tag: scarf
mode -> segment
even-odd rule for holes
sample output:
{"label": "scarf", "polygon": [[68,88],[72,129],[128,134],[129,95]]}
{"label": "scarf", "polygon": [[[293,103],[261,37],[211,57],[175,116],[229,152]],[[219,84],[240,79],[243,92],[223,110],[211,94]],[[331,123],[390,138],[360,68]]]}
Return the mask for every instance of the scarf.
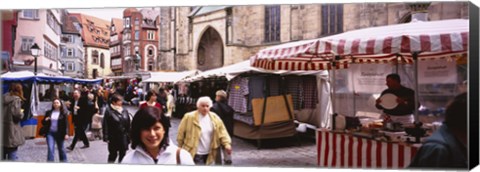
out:
{"label": "scarf", "polygon": [[123,107],[122,106],[118,106],[111,104],[112,109],[120,113],[120,115],[123,111]]}

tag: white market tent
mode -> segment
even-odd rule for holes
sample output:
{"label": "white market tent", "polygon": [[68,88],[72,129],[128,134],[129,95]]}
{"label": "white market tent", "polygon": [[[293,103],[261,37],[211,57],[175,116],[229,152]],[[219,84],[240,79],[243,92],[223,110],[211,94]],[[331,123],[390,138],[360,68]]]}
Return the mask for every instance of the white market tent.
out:
{"label": "white market tent", "polygon": [[222,67],[214,69],[208,70],[184,79],[182,81],[188,82],[192,82],[208,78],[222,77],[226,77],[228,81],[229,80],[233,79],[236,75],[232,74],[235,73],[241,73],[255,70],[258,68],[251,67],[250,64],[249,60],[247,60],[242,62]]}
{"label": "white market tent", "polygon": [[181,81],[190,82],[198,81],[203,79],[219,77],[226,77],[227,80],[230,80],[243,73],[251,72],[264,73],[272,74],[287,75],[329,75],[326,71],[321,70],[315,71],[300,71],[278,70],[274,71],[270,70],[267,70],[260,68],[250,66],[250,60],[245,61],[234,64],[218,68],[209,70],[186,78]]}
{"label": "white market tent", "polygon": [[30,114],[34,116],[40,115],[37,113],[40,112],[38,92],[39,92],[38,83],[52,83],[56,84],[69,83],[92,84],[98,84],[104,81],[101,79],[82,79],[74,78],[66,76],[48,76],[42,73],[38,73],[37,75],[30,71],[16,71],[14,72],[8,72],[1,75],[1,80],[3,83],[2,88],[3,86],[4,91],[8,90],[9,83],[14,82],[19,82],[32,84],[31,96],[29,97],[30,103],[30,110],[31,108]]}
{"label": "white market tent", "polygon": [[[415,82],[418,83],[417,72],[418,64],[418,60],[453,58],[467,55],[468,46],[469,24],[468,20],[464,19],[453,19],[451,20],[429,21],[425,22],[419,21],[409,23],[368,28],[350,31],[335,35],[306,41],[285,44],[271,47],[262,50],[250,58],[252,66],[270,70],[288,70],[299,71],[348,68],[350,63],[388,63],[392,62],[415,63]],[[418,90],[415,96],[415,102],[418,102]],[[416,121],[418,121],[418,109],[415,112]]]}
{"label": "white market tent", "polygon": [[192,76],[199,73],[199,71],[195,70],[191,70],[193,71],[174,72],[150,72],[150,78],[146,79],[141,82],[148,83],[169,82],[174,83],[175,83],[187,77]]}
{"label": "white market tent", "polygon": [[33,82],[31,81],[46,83],[72,83],[91,84],[96,84],[100,83],[104,80],[102,79],[84,79],[74,78],[67,76],[48,76],[42,73],[39,73],[35,76],[34,72],[28,71],[17,71],[13,72],[8,72],[1,75],[1,80],[4,82],[24,82],[28,81]]}

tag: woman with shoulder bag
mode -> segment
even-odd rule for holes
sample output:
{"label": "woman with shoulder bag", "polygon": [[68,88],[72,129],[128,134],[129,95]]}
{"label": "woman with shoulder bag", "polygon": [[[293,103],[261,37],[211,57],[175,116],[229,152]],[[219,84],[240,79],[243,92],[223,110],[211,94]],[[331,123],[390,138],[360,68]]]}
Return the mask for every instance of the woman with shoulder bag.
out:
{"label": "woman with shoulder bag", "polygon": [[52,162],[54,161],[55,143],[57,144],[57,148],[59,152],[59,158],[61,162],[67,162],[67,158],[66,153],[64,147],[64,140],[68,137],[67,132],[67,113],[64,107],[63,109],[63,104],[59,98],[54,98],[52,102],[52,108],[46,112],[44,119],[42,121],[42,125],[43,125],[42,129],[45,135],[48,147],[47,161]]}
{"label": "woman with shoulder bag", "polygon": [[3,103],[2,116],[3,120],[2,125],[3,129],[3,133],[2,147],[3,151],[2,155],[1,160],[9,160],[14,161],[18,159],[17,154],[18,150],[18,146],[25,144],[25,139],[20,123],[24,115],[22,107],[22,103],[26,100],[23,94],[23,86],[19,83],[12,83],[9,88],[10,90],[9,92],[3,95],[2,99]]}

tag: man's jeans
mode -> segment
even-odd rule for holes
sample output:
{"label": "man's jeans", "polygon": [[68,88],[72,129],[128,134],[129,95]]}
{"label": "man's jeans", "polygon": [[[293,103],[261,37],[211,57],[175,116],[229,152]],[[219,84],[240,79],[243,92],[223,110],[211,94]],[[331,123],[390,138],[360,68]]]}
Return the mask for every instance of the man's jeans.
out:
{"label": "man's jeans", "polygon": [[64,137],[66,136],[61,136],[54,132],[50,132],[46,135],[46,139],[48,147],[47,161],[52,162],[54,161],[55,145],[56,142],[59,153],[59,158],[61,162],[66,162],[67,160],[66,151],[65,153],[64,144]]}
{"label": "man's jeans", "polygon": [[3,147],[3,154],[1,158],[3,160],[15,161],[18,160],[17,154],[18,150],[18,147],[12,148]]}
{"label": "man's jeans", "polygon": [[206,165],[206,161],[207,161],[208,154],[206,155],[195,155],[193,160],[194,160],[195,165]]}

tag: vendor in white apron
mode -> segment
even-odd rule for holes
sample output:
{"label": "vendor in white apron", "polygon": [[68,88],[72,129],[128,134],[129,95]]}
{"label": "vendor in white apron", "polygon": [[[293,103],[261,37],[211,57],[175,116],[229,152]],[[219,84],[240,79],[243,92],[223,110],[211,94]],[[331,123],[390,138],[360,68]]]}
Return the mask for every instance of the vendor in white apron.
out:
{"label": "vendor in white apron", "polygon": [[413,124],[414,120],[413,113],[415,108],[414,101],[415,101],[414,96],[414,90],[403,86],[401,84],[400,76],[397,74],[389,74],[386,78],[386,84],[388,88],[382,92],[380,97],[376,101],[376,108],[383,110],[383,118],[385,122],[401,123],[403,126],[407,126]]}

